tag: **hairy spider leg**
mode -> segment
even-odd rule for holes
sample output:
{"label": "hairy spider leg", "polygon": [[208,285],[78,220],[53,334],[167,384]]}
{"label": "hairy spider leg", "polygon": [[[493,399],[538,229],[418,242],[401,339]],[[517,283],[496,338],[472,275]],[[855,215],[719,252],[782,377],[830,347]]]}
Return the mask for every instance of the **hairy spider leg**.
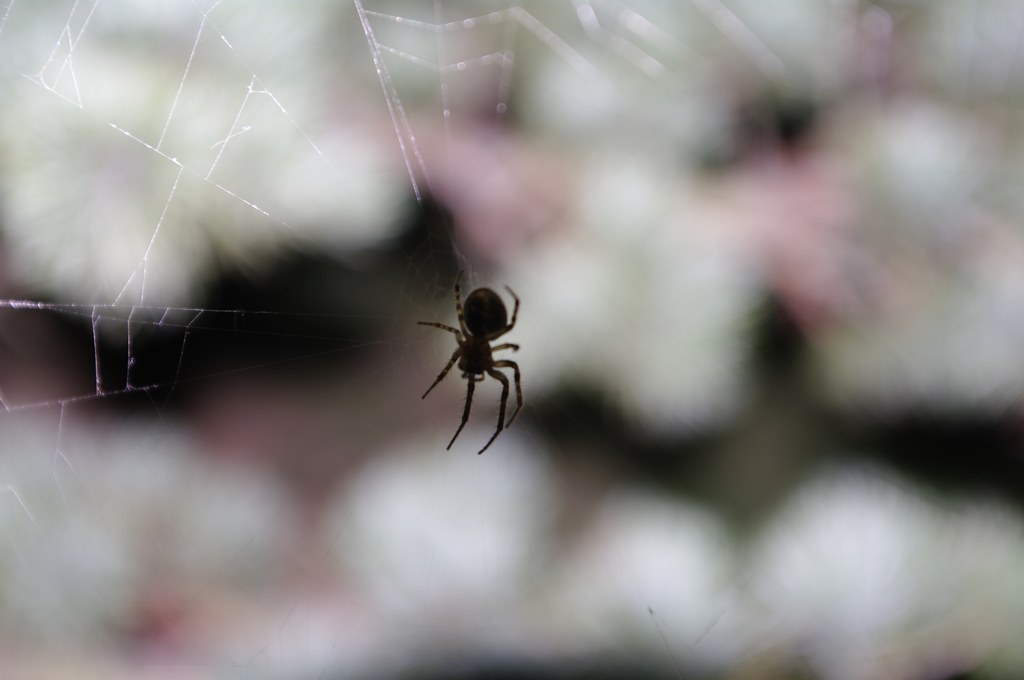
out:
{"label": "hairy spider leg", "polygon": [[460,270],[457,274],[454,286],[454,290],[456,309],[459,326],[466,337],[471,335],[465,324],[463,307],[461,299],[461,279],[464,272]]}
{"label": "hairy spider leg", "polygon": [[507,401],[509,393],[509,383],[507,377],[498,371],[492,368],[488,368],[486,372],[492,377],[502,383],[502,394],[500,399],[498,421],[496,430],[491,437],[480,451],[478,451],[478,455],[483,453],[491,444],[504,428],[504,421]]}
{"label": "hairy spider leg", "polygon": [[475,386],[475,381],[470,379],[467,383],[467,390],[466,401],[460,424],[457,430],[445,450],[449,450],[467,422],[469,417]]}
{"label": "hairy spider leg", "polygon": [[517,315],[519,310],[520,300],[513,290],[508,286],[506,284],[505,288],[513,298],[515,302],[514,307],[513,313],[510,321],[508,325],[508,330],[515,326]]}
{"label": "hairy spider leg", "polygon": [[459,330],[447,325],[436,322],[430,322],[418,321],[417,324],[439,328],[455,334],[458,336],[462,335]]}
{"label": "hairy spider leg", "polygon": [[426,392],[422,395],[421,399],[424,399],[435,386],[441,382],[448,373],[458,358],[461,353],[461,345],[453,353],[449,361],[437,378],[431,385]]}
{"label": "hairy spider leg", "polygon": [[508,349],[515,351],[519,351],[519,345],[514,343],[505,343],[491,348],[491,352],[498,351]]}
{"label": "hairy spider leg", "polygon": [[512,368],[514,375],[514,380],[516,391],[516,400],[517,404],[515,410],[509,418],[506,427],[513,422],[523,406],[523,398],[521,384],[521,378],[519,366],[516,362],[509,360],[500,360],[493,363],[494,368]]}

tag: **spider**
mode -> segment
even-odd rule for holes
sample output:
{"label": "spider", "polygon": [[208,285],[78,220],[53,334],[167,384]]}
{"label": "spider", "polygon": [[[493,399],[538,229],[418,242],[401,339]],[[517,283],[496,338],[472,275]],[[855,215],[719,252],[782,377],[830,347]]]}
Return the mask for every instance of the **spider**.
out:
{"label": "spider", "polygon": [[[520,303],[518,296],[508,286],[504,286],[515,301],[511,320],[509,323],[506,307],[497,293],[487,288],[478,288],[469,293],[463,306],[461,298],[461,285],[462,271],[457,274],[454,286],[455,304],[460,329],[436,322],[421,321],[417,324],[439,328],[454,334],[458,345],[447,364],[421,398],[426,397],[435,386],[440,383],[457,361],[463,377],[467,379],[467,396],[460,424],[452,439],[446,448],[450,449],[468,420],[476,382],[483,381],[486,374],[503,384],[496,431],[477,454],[482,454],[491,444],[502,430],[513,421],[523,405],[519,365],[512,360],[494,360],[492,352],[509,349],[515,351],[520,348],[517,344],[505,343],[492,347],[489,343],[511,330],[515,325]],[[510,388],[508,379],[498,368],[509,368],[513,370],[516,395],[516,408],[506,424],[505,415]]]}

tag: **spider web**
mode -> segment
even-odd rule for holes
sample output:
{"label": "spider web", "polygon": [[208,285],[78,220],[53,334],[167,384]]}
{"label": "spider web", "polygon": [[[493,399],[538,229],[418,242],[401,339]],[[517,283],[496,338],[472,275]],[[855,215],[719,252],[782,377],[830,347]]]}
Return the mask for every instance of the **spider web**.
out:
{"label": "spider web", "polygon": [[[455,212],[454,258],[472,279],[529,235],[557,225],[561,214],[525,211],[535,189],[521,170],[483,166],[509,183],[513,199],[476,203],[459,188],[474,170],[466,148],[491,128],[521,125],[577,154],[625,145],[666,162],[705,133],[697,90],[725,57],[741,75],[781,85],[796,72],[826,87],[836,75],[793,56],[817,46],[782,40],[756,4],[700,0],[684,3],[474,1],[419,3],[361,0],[339,6],[309,1],[275,7],[230,0],[143,3],[124,0],[9,1],[0,8],[0,100],[5,101],[2,215],[9,261],[5,290],[30,291],[0,299],[5,376],[0,376],[0,404],[8,443],[45,461],[40,468],[11,465],[0,472],[0,489],[24,520],[9,532],[9,549],[24,565],[71,564],[76,540],[116,543],[116,536],[78,525],[66,543],[55,527],[99,496],[103,521],[143,506],[140,500],[119,509],[113,501],[140,485],[164,504],[151,511],[181,534],[178,550],[160,554],[171,563],[207,549],[215,567],[184,587],[193,595],[224,572],[243,597],[266,573],[249,574],[238,564],[265,559],[292,510],[261,478],[226,487],[202,481],[206,470],[169,467],[184,429],[167,406],[177,393],[324,358],[352,359],[357,367],[317,386],[303,408],[310,412],[356,404],[396,414],[420,408],[417,396],[370,387],[384,375],[397,380],[439,345],[414,332],[413,321],[450,313],[451,276],[441,264],[449,245],[429,240],[402,254],[390,304],[337,313],[332,295],[310,291],[302,308],[200,306],[193,301],[216,264],[260,269],[281,253],[306,247],[356,259],[399,240],[402,221],[429,214],[435,198]],[[362,556],[387,553],[385,532],[412,544],[438,528],[416,524],[428,504],[454,526],[490,503],[503,511],[469,525],[474,542],[484,548],[483,578],[463,572],[466,593],[495,609],[474,641],[496,645],[527,579],[504,571],[520,554],[491,537],[508,531],[523,545],[536,537],[510,530],[519,514],[543,513],[543,470],[506,458],[482,468],[445,467],[430,495],[407,485],[404,472],[386,467],[372,480],[388,511],[358,492],[348,514],[364,519],[359,531],[335,527],[337,543]],[[318,677],[356,659],[373,669],[389,662],[386,644],[405,650],[432,639],[404,626],[383,643],[364,639],[347,608],[288,591],[284,608],[267,605],[273,625],[240,634],[197,664],[243,677]],[[670,595],[629,579],[646,567],[594,550],[597,562],[624,583],[660,668],[689,652],[711,665],[728,656],[741,613],[729,594],[717,600],[683,587],[671,595],[698,603],[700,615],[673,619],[661,606]],[[459,543],[437,541],[416,570],[378,574],[382,565],[370,557],[352,569],[387,600],[391,615],[370,612],[378,633],[413,606],[388,590],[397,584],[419,594],[443,587],[440,574],[458,564]],[[198,373],[189,369],[197,342],[212,332],[229,343],[252,337],[288,340],[283,356],[239,359]],[[81,590],[99,585],[101,604],[64,593],[83,621],[101,620],[130,596],[114,586],[138,576],[91,564]],[[119,423],[108,440],[82,429],[93,408],[135,397],[147,404],[148,424]],[[812,15],[828,29],[848,29],[860,19],[849,3],[792,3],[780,16]],[[80,642],[82,630],[54,630],[52,603],[12,603],[47,645],[62,636]],[[573,627],[572,616],[607,616],[597,595],[566,587],[557,621]],[[52,317],[85,330],[87,352],[35,341]],[[143,359],[145,337],[155,330],[170,338],[163,372],[153,379]],[[695,511],[690,541],[720,555],[724,531]],[[219,552],[186,506],[212,514],[236,540]],[[311,571],[322,577],[338,554],[322,546],[313,551]],[[663,535],[645,525],[628,546],[638,555]],[[692,566],[692,584],[714,585],[714,559]],[[77,363],[88,366],[86,383],[59,379]],[[259,423],[262,410],[245,422],[253,440],[269,434]],[[174,616],[173,605],[157,601],[152,625]],[[93,448],[115,447],[113,474]],[[374,326],[378,334],[347,333],[349,322]],[[492,598],[488,588],[507,579],[510,594]],[[455,415],[442,405],[434,415],[453,428]],[[996,42],[1015,56],[1020,37]],[[636,499],[623,497],[624,516],[634,516]],[[412,476],[430,480],[439,470],[425,466]],[[242,501],[218,505],[225,488]],[[645,93],[670,91],[655,107]],[[539,499],[536,509],[519,507],[531,493]],[[430,599],[411,604],[436,612]],[[363,364],[366,350],[382,355]],[[242,401],[242,410],[266,406]]]}
{"label": "spider web", "polygon": [[[332,155],[320,111],[296,113],[280,93],[284,89],[302,106],[304,93],[291,91],[271,63],[285,59],[302,43],[295,35],[262,40],[277,14],[252,19],[230,2],[158,3],[152,17],[131,3],[73,1],[32,9],[16,0],[4,5],[0,29],[4,44],[5,88],[12,98],[27,101],[25,116],[41,112],[54,127],[81,124],[81,133],[97,134],[115,153],[107,162],[146,163],[159,187],[88,185],[60,201],[44,183],[56,175],[17,177],[30,195],[25,201],[16,191],[8,198],[11,228],[27,230],[68,222],[54,235],[69,236],[73,246],[103,249],[123,239],[104,218],[126,219],[149,214],[149,221],[118,245],[118,259],[99,252],[101,260],[28,250],[16,251],[15,271],[33,287],[51,290],[57,297],[90,298],[65,302],[4,299],[6,309],[46,311],[77,317],[88,314],[94,333],[95,391],[52,400],[5,401],[8,410],[24,410],[161,387],[132,380],[134,328],[149,324],[193,330],[212,317],[281,313],[264,310],[216,309],[162,304],[165,299],[186,298],[198,269],[168,231],[203,239],[188,222],[196,221],[181,205],[200,200],[213,202],[219,221],[250,220],[272,245],[310,236],[300,209],[235,167],[224,169],[225,158],[249,139],[286,130],[285,144],[294,144],[317,184],[310,192],[337,192],[356,180],[348,160]],[[649,77],[664,76],[697,54],[638,11],[622,3],[579,3],[557,7],[552,18],[529,11],[522,3],[477,3],[453,8],[436,1],[422,16],[391,12],[357,0],[352,5],[368,49],[412,192],[422,204],[424,188],[443,195],[444,187],[433,187],[429,165],[442,163],[443,146],[430,164],[415,130],[430,114],[415,121],[403,99],[412,99],[423,110],[422,92],[404,98],[400,91],[427,77],[427,88],[436,92],[445,141],[451,144],[453,126],[460,125],[459,97],[480,84],[460,85],[459,75],[483,71],[495,87],[482,97],[497,122],[507,114],[516,60],[514,45],[523,32],[544,48],[546,55],[588,79],[600,80],[608,56]],[[179,70],[140,96],[132,91],[141,75],[121,68],[108,83],[100,37],[137,29],[143,38],[163,20],[170,23]],[[725,5],[702,0],[693,4],[699,16],[720,30],[723,41],[765,74],[779,75],[782,61]],[[126,361],[124,385],[104,385],[100,375],[99,341],[109,320],[123,330]],[[89,203],[128,197],[138,189],[152,192],[149,205],[128,215],[110,214]],[[196,84],[204,69],[218,71],[229,89],[211,104],[207,83]],[[67,165],[68,158],[18,157],[11,164],[17,174],[29,163]],[[564,37],[548,26],[570,10],[576,16],[571,35]],[[388,224],[370,224],[371,234],[347,234],[355,244],[380,238]],[[331,216],[350,207],[328,204],[305,208]],[[264,69],[282,84],[271,88],[262,75]],[[74,228],[84,231],[89,242],[75,243]],[[144,120],[132,109],[153,103]],[[360,71],[358,60],[344,61],[347,71]],[[434,281],[438,294],[450,287],[448,281]],[[30,124],[11,118],[8,129]],[[15,151],[29,154],[42,150],[28,146]],[[224,225],[226,239],[240,234]],[[244,27],[235,34],[220,25]],[[116,156],[123,146],[130,156]],[[424,46],[423,56],[410,50]]]}
{"label": "spider web", "polygon": [[[289,98],[304,106],[303,93],[290,91],[284,80],[291,71],[270,66],[293,56],[301,43],[293,36],[263,39],[276,14],[254,18],[228,2],[158,3],[151,16],[134,4],[79,0],[33,8],[16,0],[4,6],[0,23],[6,91],[12,101],[25,101],[24,111],[8,112],[7,130],[30,129],[28,136],[95,135],[112,153],[99,162],[143,165],[155,186],[138,186],[119,174],[90,184],[81,180],[90,159],[64,148],[16,147],[10,165],[19,186],[7,199],[8,223],[13,230],[14,270],[28,285],[74,301],[3,299],[6,310],[50,312],[67,317],[89,317],[93,341],[94,389],[57,398],[0,396],[7,412],[63,407],[85,401],[169,387],[168,383],[147,384],[134,378],[136,331],[145,326],[183,329],[179,356],[184,359],[188,337],[216,316],[237,327],[242,316],[283,314],[270,310],[215,309],[163,303],[167,299],[186,299],[198,271],[181,240],[240,237],[237,230],[218,238],[195,232],[190,204],[205,200],[220,224],[235,220],[255,222],[272,247],[309,236],[300,208],[267,188],[274,183],[295,186],[271,174],[251,180],[238,167],[224,168],[230,154],[256,136],[264,139],[284,129],[286,143],[298,149],[300,169],[314,174],[319,201],[320,214],[331,217],[350,209],[321,199],[355,181],[353,168],[328,150],[331,132],[322,129],[321,111],[295,113]],[[493,91],[483,97],[497,121],[507,114],[520,32],[531,36],[552,58],[587,77],[599,77],[601,66],[584,53],[596,48],[648,76],[664,75],[669,67],[653,54],[659,50],[675,58],[691,52],[637,11],[619,2],[600,6],[608,21],[588,2],[558,8],[559,14],[572,9],[579,21],[565,38],[522,4],[482,3],[453,8],[437,2],[421,16],[397,13],[359,1],[352,4],[381,89],[410,186],[419,203],[425,189],[444,194],[444,187],[433,188],[428,159],[400,90],[426,75],[437,80],[439,116],[448,144],[460,120],[459,97],[480,84],[459,85],[459,76],[479,72],[493,80]],[[162,21],[167,22],[172,38],[165,79],[152,86],[124,63],[106,63],[123,55],[105,53],[101,39],[135,29],[144,40]],[[694,5],[736,49],[765,72],[777,72],[781,62],[725,5],[703,1]],[[123,333],[124,383],[106,384],[101,374],[101,341],[105,334]],[[54,239],[68,238],[67,248],[48,251],[28,234],[51,228]],[[199,82],[205,69],[228,87],[211,103],[212,84]],[[122,212],[94,204],[121,201],[130,205],[142,194],[147,203]],[[63,179],[52,165],[69,174],[66,197],[54,195],[53,182]],[[381,236],[355,233],[351,240],[373,241]],[[273,88],[264,81],[264,69],[279,81]],[[346,69],[359,71],[358,60],[345,61]],[[372,224],[361,229],[385,231],[388,225]],[[125,235],[116,232],[117,226],[132,222]],[[435,280],[438,295],[450,284]],[[426,45],[422,57],[410,49]],[[404,83],[392,73],[402,67]],[[45,119],[32,130],[33,116]],[[354,216],[372,223],[363,210]]]}
{"label": "spider web", "polygon": [[[23,562],[85,572],[80,589],[99,588],[99,604],[65,592],[67,620],[95,620],[96,612],[123,606],[121,585],[131,577],[88,569],[81,554],[61,561],[60,524],[68,512],[91,518],[96,497],[103,507],[140,484],[168,502],[157,509],[185,536],[180,550],[185,555],[204,543],[176,505],[182,490],[165,480],[190,473],[168,468],[165,438],[181,427],[163,412],[172,392],[326,355],[345,354],[368,345],[398,348],[384,368],[397,374],[410,355],[403,349],[408,315],[395,309],[355,319],[383,322],[385,341],[326,337],[324,349],[185,376],[196,339],[211,331],[237,338],[266,334],[260,321],[270,319],[281,329],[268,334],[307,339],[287,326],[311,313],[257,308],[212,308],[190,304],[209,258],[247,260],[313,238],[339,250],[371,246],[392,237],[400,194],[409,189],[419,205],[434,187],[432,165],[442,161],[422,147],[408,103],[417,99],[417,84],[393,77],[400,65],[428,75],[439,88],[441,110],[427,115],[441,121],[448,144],[461,123],[459,75],[485,73],[496,81],[489,100],[495,120],[507,114],[515,62],[514,39],[524,30],[577,71],[594,68],[565,40],[522,6],[478,6],[484,13],[452,19],[439,1],[422,21],[408,14],[414,7],[355,2],[319,37],[312,26],[332,12],[314,2],[291,14],[231,2],[143,3],[80,0],[36,4],[14,0],[0,10],[0,64],[6,109],[5,217],[14,287],[43,294],[37,299],[7,296],[0,304],[6,312],[4,339],[9,370],[0,387],[9,443],[44,463],[40,469],[15,458],[3,469],[2,490],[28,523],[13,522],[9,550]],[[158,427],[117,426],[129,432],[104,444],[129,451],[112,453],[114,470],[92,452],[94,436],[79,423],[92,406],[126,398],[141,397],[159,419]],[[296,640],[290,615],[234,657],[242,671],[291,674],[288,646],[315,647],[316,631]],[[54,317],[87,329],[89,380],[85,385],[59,381],[61,368],[72,369],[64,347],[33,347],[29,337]],[[329,124],[330,115],[365,107],[350,115],[363,130],[377,128],[383,102],[399,151],[364,148]],[[54,625],[50,604],[8,602],[43,644],[87,639],[80,630]],[[169,375],[150,380],[140,366],[140,338],[155,330],[171,337]],[[267,537],[264,528],[239,523],[234,555],[218,563],[227,570]],[[491,51],[463,57],[452,35],[472,35],[478,26],[490,27]],[[376,78],[384,97],[352,103],[331,101],[332,91],[362,90]],[[428,36],[437,54],[416,57],[395,30]],[[256,501],[277,507],[258,516],[272,526],[285,514],[265,488]],[[434,295],[448,299],[451,280],[433,275]],[[311,653],[308,662],[315,673],[336,663]],[[120,466],[133,470],[119,484],[104,479]],[[313,611],[295,615],[299,629],[321,614]],[[363,381],[359,375],[329,389],[339,391]],[[322,63],[335,58],[343,67],[324,71]],[[340,315],[322,309],[311,314],[330,320]],[[210,503],[225,487],[207,487]],[[410,273],[420,266],[416,254],[406,263]],[[332,650],[340,641],[332,632],[326,646]],[[413,300],[407,283],[398,298]],[[44,362],[55,365],[57,381],[45,369]],[[282,20],[292,31],[274,31]],[[127,508],[144,511],[138,499]],[[326,41],[343,43],[335,52]]]}

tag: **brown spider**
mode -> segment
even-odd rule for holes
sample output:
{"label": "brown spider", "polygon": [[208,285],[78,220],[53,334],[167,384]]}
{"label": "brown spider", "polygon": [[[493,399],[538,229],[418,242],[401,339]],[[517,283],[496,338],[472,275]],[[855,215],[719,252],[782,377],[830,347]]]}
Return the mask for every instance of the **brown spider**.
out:
{"label": "brown spider", "polygon": [[[483,380],[485,373],[503,384],[496,431],[478,453],[482,454],[491,444],[502,430],[513,421],[523,405],[519,366],[512,360],[494,360],[491,352],[508,349],[518,351],[519,345],[506,343],[491,347],[489,343],[512,329],[515,325],[520,302],[518,297],[508,286],[504,286],[516,301],[511,319],[508,323],[507,311],[501,299],[494,291],[487,288],[477,288],[468,295],[463,307],[460,289],[462,271],[457,275],[454,287],[456,309],[460,330],[441,323],[421,321],[417,324],[439,328],[454,334],[458,345],[447,364],[434,382],[424,394],[423,399],[446,376],[457,360],[463,378],[467,378],[467,396],[460,424],[447,449],[451,447],[468,420],[476,382]],[[497,368],[511,368],[514,374],[517,405],[508,422],[504,422],[509,390],[509,379]]]}

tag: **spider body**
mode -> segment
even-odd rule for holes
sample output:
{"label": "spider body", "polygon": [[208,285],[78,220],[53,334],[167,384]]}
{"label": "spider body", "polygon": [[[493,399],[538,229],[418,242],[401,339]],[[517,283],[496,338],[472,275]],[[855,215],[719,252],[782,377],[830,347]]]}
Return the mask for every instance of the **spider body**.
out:
{"label": "spider body", "polygon": [[483,337],[496,332],[504,332],[507,325],[507,312],[503,302],[493,290],[486,288],[479,288],[474,290],[467,296],[463,308],[465,320],[465,326],[474,337]]}
{"label": "spider body", "polygon": [[[448,363],[424,394],[423,399],[445,377],[456,362],[467,383],[467,397],[461,421],[457,430],[447,448],[451,447],[468,420],[476,382],[482,381],[487,374],[502,384],[502,390],[497,427],[490,439],[478,453],[483,453],[505,427],[513,421],[523,404],[519,366],[512,360],[494,360],[493,352],[509,349],[515,351],[519,349],[517,344],[505,343],[492,347],[490,342],[511,330],[515,325],[520,301],[514,292],[506,286],[515,301],[512,317],[509,322],[506,308],[500,297],[491,289],[479,288],[472,291],[467,297],[464,305],[461,299],[461,272],[459,272],[454,285],[456,311],[460,329],[435,322],[417,322],[421,324],[438,328],[455,334],[457,346]],[[513,370],[516,395],[516,409],[505,423],[505,415],[510,386],[507,376],[500,372],[500,367]]]}

